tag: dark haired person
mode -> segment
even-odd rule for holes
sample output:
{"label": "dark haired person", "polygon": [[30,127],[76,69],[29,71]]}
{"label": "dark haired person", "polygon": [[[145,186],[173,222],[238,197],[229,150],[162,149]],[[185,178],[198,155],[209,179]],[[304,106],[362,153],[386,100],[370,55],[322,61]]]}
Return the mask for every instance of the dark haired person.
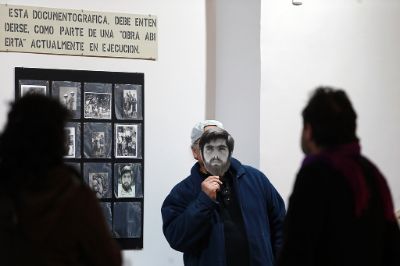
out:
{"label": "dark haired person", "polygon": [[369,266],[389,266],[400,265],[400,236],[399,227],[396,221],[390,192],[385,179],[375,165],[362,155],[359,141],[356,135],[356,113],[349,99],[344,91],[327,87],[321,87],[316,89],[302,113],[303,119],[302,148],[306,156],[298,173],[290,199],[284,229],[284,244],[278,260],[278,266],[304,265],[313,266],[352,266],[356,265]]}
{"label": "dark haired person", "polygon": [[234,141],[228,132],[217,127],[213,127],[204,131],[199,141],[199,148],[206,173],[202,173],[199,161],[194,165],[189,176],[174,187],[162,205],[163,227],[163,232],[171,247],[184,253],[184,266],[251,266],[274,265],[275,257],[280,248],[282,240],[282,228],[285,212],[284,202],[276,190],[263,173],[249,166],[243,165],[237,160],[232,157]]}
{"label": "dark haired person", "polygon": [[119,248],[112,238],[101,209],[95,195],[88,186],[84,185],[76,172],[63,163],[63,155],[67,152],[66,135],[64,129],[66,120],[69,116],[68,110],[56,100],[36,94],[31,94],[23,97],[12,104],[7,123],[0,137],[0,251],[1,265],[80,265],[117,266],[121,265],[121,254]]}
{"label": "dark haired person", "polygon": [[118,184],[118,197],[135,197],[135,189],[134,176],[132,168],[132,166],[126,165],[120,168],[120,181]]}

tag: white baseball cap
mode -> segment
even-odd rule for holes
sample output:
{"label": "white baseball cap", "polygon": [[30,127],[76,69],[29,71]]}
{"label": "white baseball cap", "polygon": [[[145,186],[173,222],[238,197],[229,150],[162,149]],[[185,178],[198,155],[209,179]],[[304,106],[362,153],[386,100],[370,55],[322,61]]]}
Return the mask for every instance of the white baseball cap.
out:
{"label": "white baseball cap", "polygon": [[204,128],[208,126],[215,126],[219,128],[224,129],[223,124],[220,122],[216,120],[204,120],[206,121],[198,122],[193,128],[191,134],[191,143],[193,144],[200,138],[204,131]]}

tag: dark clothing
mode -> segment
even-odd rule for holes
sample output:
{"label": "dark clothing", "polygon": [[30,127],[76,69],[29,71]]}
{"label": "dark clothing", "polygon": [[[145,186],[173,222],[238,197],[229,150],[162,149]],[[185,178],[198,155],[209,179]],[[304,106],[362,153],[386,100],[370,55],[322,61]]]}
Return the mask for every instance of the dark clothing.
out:
{"label": "dark clothing", "polygon": [[[165,236],[171,247],[184,253],[184,265],[189,266],[226,266],[226,254],[224,237],[224,223],[219,209],[221,203],[211,200],[201,189],[201,184],[204,179],[200,173],[200,168],[198,162],[192,167],[191,175],[175,186],[162,204],[163,230]],[[276,190],[263,173],[249,166],[242,165],[238,160],[231,159],[230,171],[235,173],[232,184],[239,204],[249,248],[250,266],[274,266],[275,256],[281,246],[282,238],[282,228],[285,211],[284,202]]]}
{"label": "dark clothing", "polygon": [[236,196],[236,192],[234,189],[233,181],[236,174],[228,171],[222,179],[223,183],[221,186],[220,190],[217,194],[217,199],[220,204],[218,210],[221,216],[224,228],[224,238],[226,257],[226,266],[248,266],[250,262],[248,241],[247,238],[239,202]]}
{"label": "dark clothing", "polygon": [[[297,176],[291,197],[285,222],[284,244],[278,260],[278,266],[304,265],[311,266],[352,266],[356,265],[369,266],[400,266],[400,234],[399,227],[394,218],[394,212],[389,191],[385,180],[375,166],[360,154],[360,150],[357,142],[332,149],[313,157],[307,157]],[[387,210],[391,207],[392,216]]]}
{"label": "dark clothing", "polygon": [[29,265],[52,266],[81,265],[116,266],[121,265],[121,254],[119,248],[112,238],[97,199],[93,192],[76,177],[71,170],[63,165],[49,172],[48,177],[41,187],[32,190],[27,188],[22,191],[13,199],[4,193],[0,195],[0,251],[1,265],[16,265],[20,266]]}

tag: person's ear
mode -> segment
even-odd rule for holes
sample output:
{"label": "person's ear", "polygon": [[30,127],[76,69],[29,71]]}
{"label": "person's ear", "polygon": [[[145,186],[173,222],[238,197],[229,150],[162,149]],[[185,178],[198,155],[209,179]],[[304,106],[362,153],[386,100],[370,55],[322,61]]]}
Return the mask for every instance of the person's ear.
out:
{"label": "person's ear", "polygon": [[196,149],[194,148],[190,149],[192,150],[193,158],[196,160],[198,160],[198,156],[199,156]]}
{"label": "person's ear", "polygon": [[192,149],[193,158],[198,161],[199,160],[201,160],[202,159],[200,150],[198,146],[196,147],[192,147],[191,151]]}
{"label": "person's ear", "polygon": [[306,141],[312,141],[313,135],[312,128],[310,124],[308,123],[307,122],[304,126],[303,131],[303,135]]}

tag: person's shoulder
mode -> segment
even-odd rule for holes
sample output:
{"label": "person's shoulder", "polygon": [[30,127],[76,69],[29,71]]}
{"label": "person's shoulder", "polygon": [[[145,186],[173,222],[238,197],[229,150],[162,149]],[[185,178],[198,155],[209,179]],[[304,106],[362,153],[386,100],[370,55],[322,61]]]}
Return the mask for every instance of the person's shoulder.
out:
{"label": "person's shoulder", "polygon": [[182,180],[177,183],[171,190],[168,196],[168,198],[190,198],[194,196],[192,195],[197,195],[200,189],[200,183],[202,182],[202,178],[199,169],[198,163],[197,163],[192,167],[190,175],[186,177]]}
{"label": "person's shoulder", "polygon": [[310,162],[304,163],[303,164],[297,174],[296,179],[296,183],[305,184],[310,187],[315,187],[324,186],[328,187],[339,182],[341,183],[344,182],[344,178],[342,174],[336,170],[334,168],[330,163],[325,160],[321,159],[317,159]]}
{"label": "person's shoulder", "polygon": [[334,171],[334,169],[330,163],[322,158],[318,158],[313,159],[312,160],[303,162],[303,163],[299,171],[299,174],[317,174],[326,173]]}
{"label": "person's shoulder", "polygon": [[186,191],[191,190],[196,186],[196,184],[201,177],[200,174],[200,172],[197,173],[192,171],[190,175],[186,177],[182,180],[180,181],[172,188],[171,193],[182,192]]}
{"label": "person's shoulder", "polygon": [[244,164],[242,164],[239,160],[235,158],[231,158],[231,165],[238,175],[246,173],[259,176],[266,177],[264,173],[258,169],[250,165]]}

